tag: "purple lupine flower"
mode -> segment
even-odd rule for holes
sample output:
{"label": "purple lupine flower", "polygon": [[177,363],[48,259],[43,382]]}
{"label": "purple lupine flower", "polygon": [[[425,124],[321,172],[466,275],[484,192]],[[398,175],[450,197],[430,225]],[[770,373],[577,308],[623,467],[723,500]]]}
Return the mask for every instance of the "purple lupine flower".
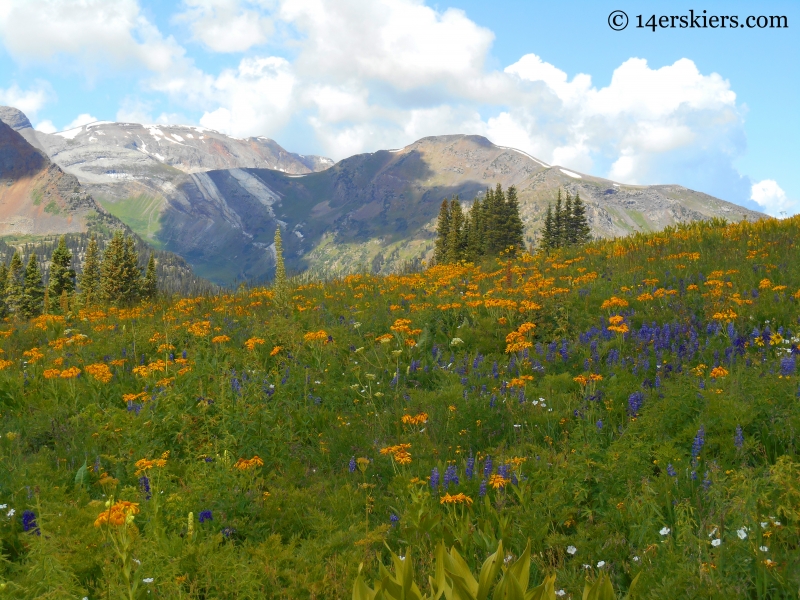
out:
{"label": "purple lupine flower", "polygon": [[437,467],[433,467],[429,481],[430,487],[435,491],[439,488],[440,477],[439,472]]}
{"label": "purple lupine flower", "polygon": [[673,463],[669,463],[667,467],[667,474],[672,477],[677,477],[677,473],[674,468],[672,464]]}
{"label": "purple lupine flower", "polygon": [[491,473],[492,473],[493,467],[491,456],[487,456],[485,460],[484,465],[483,474],[484,478],[488,478]]}
{"label": "purple lupine flower", "polygon": [[631,416],[637,416],[640,409],[642,405],[644,400],[644,396],[642,392],[638,391],[633,393],[629,396],[628,403],[628,411]]}
{"label": "purple lupine flower", "polygon": [[31,531],[37,535],[40,535],[40,531],[37,525],[36,520],[36,516],[34,512],[29,510],[23,511],[22,519],[23,531],[27,532]]}
{"label": "purple lupine flower", "polygon": [[479,496],[483,498],[486,494],[487,490],[487,480],[483,479],[480,484],[479,489]]}
{"label": "purple lupine flower", "polygon": [[350,460],[348,466],[349,472],[352,473],[356,471],[357,466],[356,461],[354,455]]}
{"label": "purple lupine flower", "polygon": [[459,485],[459,480],[455,465],[449,465],[446,469],[444,474],[443,481],[443,485],[446,490],[450,484]]}
{"label": "purple lupine flower", "polygon": [[494,408],[494,405],[495,407],[497,397],[496,394],[493,394],[490,399],[490,408]]}
{"label": "purple lupine flower", "polygon": [[499,475],[505,479],[509,478],[510,465],[507,464],[503,464],[498,466],[497,470],[498,474]]}
{"label": "purple lupine flower", "polygon": [[790,356],[782,358],[780,362],[780,373],[782,376],[787,377],[795,374],[796,368],[796,359],[794,354],[790,355]]}
{"label": "purple lupine flower", "polygon": [[145,496],[145,500],[149,500],[151,497],[151,491],[149,478],[145,474],[139,478],[139,487],[141,491]]}
{"label": "purple lupine flower", "polygon": [[392,527],[395,527],[399,521],[400,517],[393,513],[390,516],[390,523]]}
{"label": "purple lupine flower", "polygon": [[569,358],[568,349],[568,344],[567,340],[562,340],[562,344],[561,348],[559,352],[564,362],[567,362]]}
{"label": "purple lupine flower", "polygon": [[742,448],[744,443],[743,432],[741,426],[737,424],[734,440],[735,447],[738,449]]}
{"label": "purple lupine flower", "polygon": [[228,527],[226,527],[221,530],[222,535],[226,538],[230,538],[235,535],[236,531],[234,528]]}
{"label": "purple lupine flower", "polygon": [[598,420],[596,423],[597,430],[600,431],[602,430],[603,426],[603,424],[602,420]]}
{"label": "purple lupine flower", "polygon": [[465,474],[468,479],[472,479],[474,472],[475,458],[471,455],[467,460],[466,465]]}
{"label": "purple lupine flower", "polygon": [[702,424],[694,439],[692,449],[692,458],[695,462],[697,460],[701,452],[704,445],[704,439],[705,433],[704,428]]}
{"label": "purple lupine flower", "polygon": [[204,510],[199,513],[198,518],[199,523],[204,523],[205,521],[209,521],[213,520],[212,511],[210,510]]}
{"label": "purple lupine flower", "polygon": [[706,471],[704,475],[704,479],[702,483],[704,489],[707,490],[711,487],[712,483],[710,477],[710,472]]}

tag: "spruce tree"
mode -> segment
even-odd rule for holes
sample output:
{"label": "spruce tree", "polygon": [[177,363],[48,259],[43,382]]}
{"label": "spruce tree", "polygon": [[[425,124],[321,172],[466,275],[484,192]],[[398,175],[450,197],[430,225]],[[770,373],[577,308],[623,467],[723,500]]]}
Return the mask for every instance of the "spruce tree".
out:
{"label": "spruce tree", "polygon": [[582,201],[577,193],[573,201],[572,209],[571,228],[574,233],[574,239],[576,244],[585,244],[591,240],[591,231],[586,214],[585,204]]}
{"label": "spruce tree", "polygon": [[464,217],[462,209],[456,195],[451,199],[450,206],[450,226],[447,237],[446,244],[445,263],[455,263],[463,259],[463,237]]}
{"label": "spruce tree", "polygon": [[20,314],[27,318],[31,318],[40,315],[43,309],[44,289],[42,275],[37,263],[36,254],[32,252],[27,266],[25,270],[23,286],[23,292],[20,304]]}
{"label": "spruce tree", "polygon": [[505,228],[504,226],[505,239],[504,248],[513,248],[512,253],[515,254],[524,250],[524,226],[519,213],[519,205],[515,187],[512,186],[507,189],[505,208]]}
{"label": "spruce tree", "polygon": [[154,255],[151,251],[148,261],[146,273],[142,286],[142,297],[151,300],[155,298],[157,294],[157,281],[156,264]]}
{"label": "spruce tree", "polygon": [[133,237],[124,236],[124,241],[122,259],[122,284],[123,288],[122,301],[129,304],[139,301],[141,297],[143,283],[142,276],[142,271],[138,263],[138,254]]}
{"label": "spruce tree", "polygon": [[450,227],[450,210],[448,201],[445,197],[441,204],[437,222],[437,235],[434,248],[434,260],[436,264],[441,264],[445,262],[447,243],[447,239]]}
{"label": "spruce tree", "polygon": [[562,220],[564,225],[564,229],[562,243],[563,246],[570,246],[575,244],[575,236],[572,227],[573,220],[572,222],[573,201],[568,191],[564,196],[566,197],[565,202],[564,212]]}
{"label": "spruce tree", "polygon": [[72,255],[66,245],[66,240],[65,236],[61,236],[59,243],[52,255],[48,286],[50,298],[59,298],[64,290],[69,294],[75,289],[75,270],[71,267]]}
{"label": "spruce tree", "polygon": [[484,214],[483,203],[479,196],[475,200],[469,212],[467,234],[465,258],[469,261],[474,262],[479,260],[484,254]]}
{"label": "spruce tree", "polygon": [[559,189],[555,206],[555,210],[553,218],[553,241],[552,248],[558,248],[562,247],[564,240],[564,234],[565,228],[561,190]]}
{"label": "spruce tree", "polygon": [[104,251],[100,268],[100,299],[106,303],[117,304],[124,302],[124,292],[125,288],[124,273],[125,242],[121,231],[117,229]]}
{"label": "spruce tree", "polygon": [[547,250],[554,248],[554,230],[555,226],[552,205],[548,203],[548,206],[545,218],[544,226],[542,230],[542,237],[540,243],[540,249]]}
{"label": "spruce tree", "polygon": [[99,252],[96,238],[93,235],[88,244],[82,272],[79,278],[80,296],[81,304],[85,307],[90,307],[98,303],[101,299],[101,269]]}
{"label": "spruce tree", "polygon": [[8,269],[6,288],[6,305],[9,312],[13,314],[19,313],[22,301],[24,288],[24,269],[19,252],[15,252]]}

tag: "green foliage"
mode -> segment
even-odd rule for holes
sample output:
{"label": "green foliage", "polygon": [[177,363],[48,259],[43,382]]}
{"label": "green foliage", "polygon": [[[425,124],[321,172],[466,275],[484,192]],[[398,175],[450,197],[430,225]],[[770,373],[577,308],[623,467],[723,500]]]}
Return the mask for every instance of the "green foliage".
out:
{"label": "green foliage", "polygon": [[41,314],[44,307],[44,300],[45,292],[41,273],[38,266],[36,255],[32,253],[25,271],[23,285],[23,292],[19,307],[19,311],[22,316],[26,318],[30,318]]}
{"label": "green foliage", "polygon": [[53,252],[50,265],[49,284],[49,293],[51,298],[57,298],[61,296],[63,292],[70,294],[74,291],[76,274],[71,265],[72,255],[66,244],[66,240],[65,236],[61,236],[57,247]]}
{"label": "green foliage", "polygon": [[554,209],[549,203],[540,241],[540,249],[547,251],[554,249],[587,244],[591,239],[591,231],[586,214],[586,208],[578,193],[573,197],[567,193],[565,202],[562,206],[562,197],[561,190],[559,188]]}
{"label": "green foliage", "polygon": [[92,306],[98,303],[101,298],[101,272],[100,257],[98,248],[97,239],[93,236],[90,240],[88,245],[84,262],[82,272],[79,278],[80,296],[81,302],[84,306]]}
{"label": "green foliage", "polygon": [[436,264],[456,263],[462,261],[475,262],[485,258],[507,253],[513,256],[518,251],[524,248],[524,228],[520,215],[516,189],[512,186],[505,193],[499,183],[495,189],[488,188],[483,198],[476,198],[466,216],[456,195],[449,202],[445,199],[442,203],[437,224],[437,236],[434,248],[434,260]]}
{"label": "green foliage", "polygon": [[[360,572],[360,592],[411,597],[536,599],[629,596],[637,598],[788,598],[800,589],[800,419],[798,358],[800,303],[800,218],[745,224],[700,223],[643,235],[475,264],[443,264],[418,272],[382,277],[364,274],[325,282],[288,282],[285,304],[270,286],[189,297],[166,297],[133,306],[87,306],[30,319],[8,319],[0,329],[0,588],[0,598],[119,598],[132,593],[155,598],[347,598]],[[139,504],[125,530],[95,524],[111,497]],[[31,249],[22,247],[15,262],[20,273]]]}
{"label": "green foliage", "polygon": [[14,313],[19,312],[23,301],[24,291],[24,272],[21,258],[18,252],[15,252],[9,265],[5,290],[5,303],[9,312]]}

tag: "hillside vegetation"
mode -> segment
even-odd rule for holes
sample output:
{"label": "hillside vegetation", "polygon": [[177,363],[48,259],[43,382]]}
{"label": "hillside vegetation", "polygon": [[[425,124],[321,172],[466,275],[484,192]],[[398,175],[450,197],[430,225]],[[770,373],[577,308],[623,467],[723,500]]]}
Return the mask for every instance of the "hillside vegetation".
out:
{"label": "hillside vegetation", "polygon": [[[626,594],[635,576],[639,598],[790,598],[800,589],[800,504],[798,333],[800,326],[800,217],[746,223],[705,222],[514,259],[502,255],[491,263],[443,265],[403,276],[352,275],[336,281],[295,286],[287,293],[242,288],[228,295],[187,297],[129,308],[96,308],[5,323],[0,330],[0,539],[0,598],[350,598],[362,562],[359,595],[389,575],[378,567],[384,563],[428,594],[430,583],[454,586],[455,551],[474,574],[490,555],[494,579],[514,577],[551,590],[546,597],[580,598],[587,578]],[[515,598],[507,586],[493,597]],[[451,566],[438,572],[436,555]]]}

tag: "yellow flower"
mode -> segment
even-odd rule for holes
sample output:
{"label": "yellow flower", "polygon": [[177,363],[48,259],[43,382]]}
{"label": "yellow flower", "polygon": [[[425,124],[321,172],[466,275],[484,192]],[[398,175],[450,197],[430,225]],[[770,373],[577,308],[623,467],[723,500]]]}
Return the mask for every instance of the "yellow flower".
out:
{"label": "yellow flower", "polygon": [[493,474],[489,479],[488,484],[492,486],[495,489],[504,488],[511,480],[502,476],[498,474]]}
{"label": "yellow flower", "polygon": [[261,345],[265,344],[265,340],[260,338],[254,337],[247,340],[244,344],[248,350],[253,351],[257,345]]}
{"label": "yellow flower", "polygon": [[472,505],[473,502],[471,498],[462,493],[451,495],[449,493],[445,493],[445,494],[440,500],[440,504],[465,504],[469,506]]}
{"label": "yellow flower", "polygon": [[85,367],[86,372],[96,380],[100,381],[103,383],[108,383],[112,378],[112,374],[110,369],[106,363],[98,363],[96,364],[92,364]]}
{"label": "yellow flower", "polygon": [[226,335],[220,335],[212,338],[212,343],[224,343],[230,341],[230,337]]}
{"label": "yellow flower", "polygon": [[70,379],[75,378],[81,373],[81,370],[76,367],[71,367],[65,370],[60,373],[60,378]]}

